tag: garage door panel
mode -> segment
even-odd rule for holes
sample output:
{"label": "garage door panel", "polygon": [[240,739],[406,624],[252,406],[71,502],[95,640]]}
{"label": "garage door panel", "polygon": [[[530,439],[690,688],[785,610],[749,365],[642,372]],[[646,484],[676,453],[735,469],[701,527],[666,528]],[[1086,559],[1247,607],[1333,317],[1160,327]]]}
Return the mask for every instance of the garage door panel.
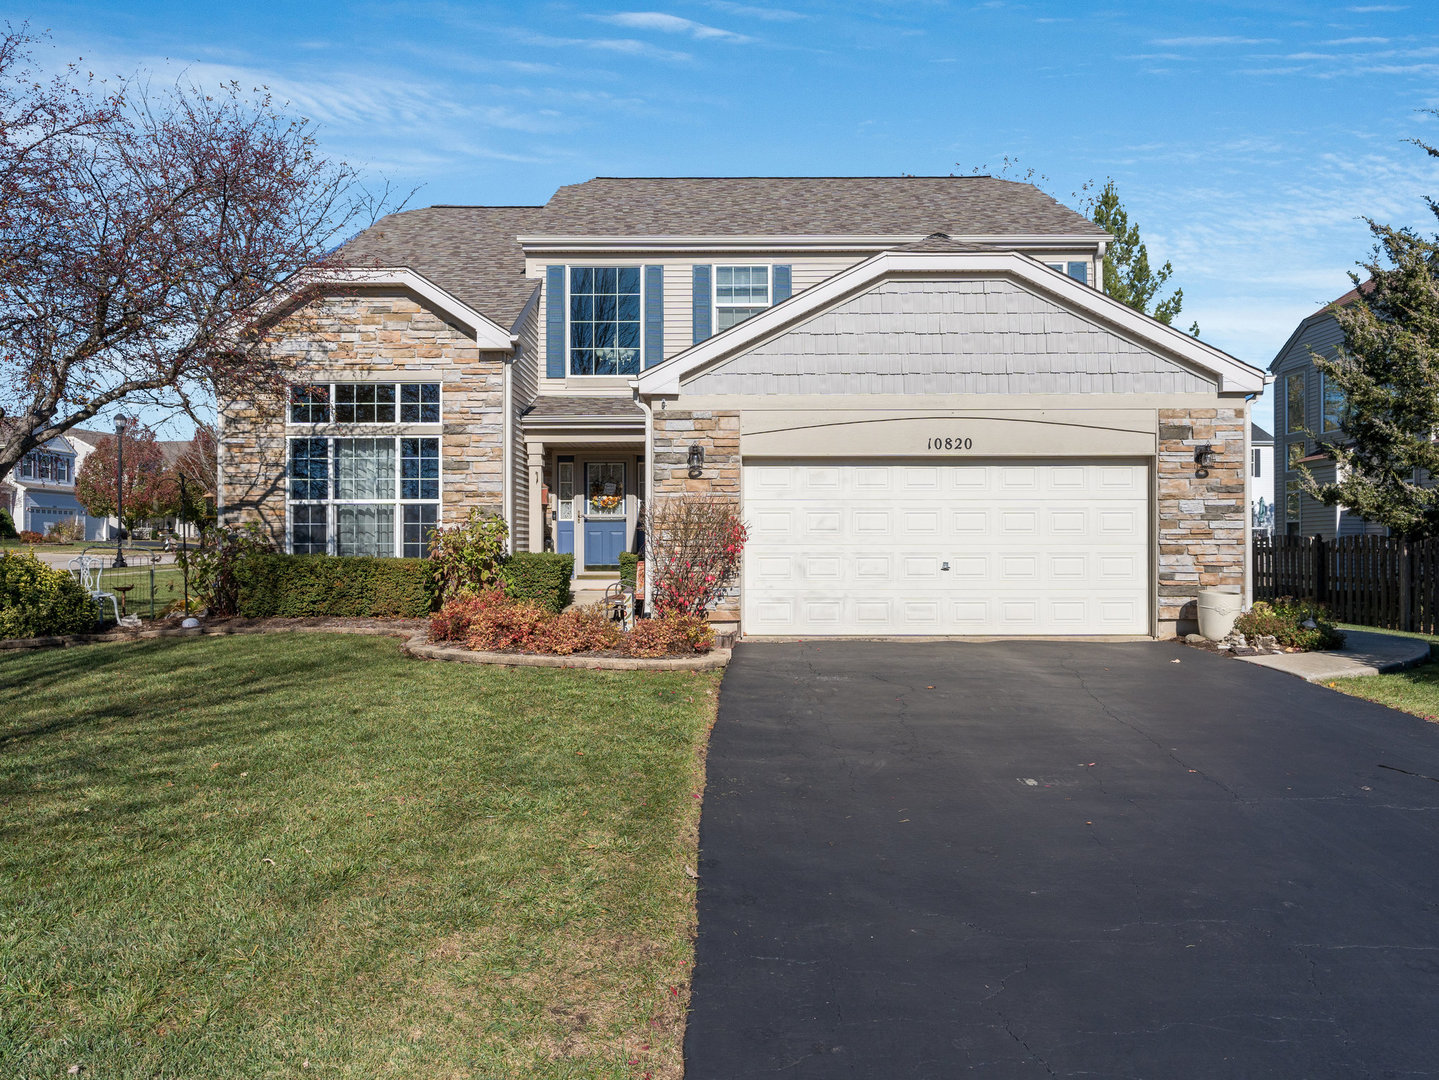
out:
{"label": "garage door panel", "polygon": [[752,530],[744,561],[744,628],[751,634],[1143,634],[1149,630],[1149,471],[1142,465],[1087,462],[1016,464],[745,464],[744,471],[745,514]]}

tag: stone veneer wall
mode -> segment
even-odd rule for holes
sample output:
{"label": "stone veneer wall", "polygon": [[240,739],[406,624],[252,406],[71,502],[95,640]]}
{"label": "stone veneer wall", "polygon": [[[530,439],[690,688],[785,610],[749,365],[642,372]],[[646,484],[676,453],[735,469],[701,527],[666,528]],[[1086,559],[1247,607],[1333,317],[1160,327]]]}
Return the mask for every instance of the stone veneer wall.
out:
{"label": "stone veneer wall", "polygon": [[[653,493],[655,502],[686,493],[705,495],[731,500],[738,505],[741,498],[740,422],[738,411],[718,412],[664,408],[656,401],[653,412]],[[737,582],[711,613],[711,621],[734,622],[741,616]],[[696,480],[688,476],[688,449],[693,442],[702,445],[705,455],[703,475]]]}
{"label": "stone veneer wall", "polygon": [[[502,451],[504,354],[480,352],[471,333],[407,293],[345,295],[316,301],[280,325],[272,336],[275,355],[295,372],[295,381],[442,381],[441,419],[442,520],[454,522],[476,506],[497,514],[503,511]],[[286,425],[285,402],[279,393],[226,402],[219,445],[224,520],[231,522],[259,522],[280,542],[284,542],[286,435],[376,436],[400,434],[436,434],[435,425]]]}
{"label": "stone veneer wall", "polygon": [[[1243,585],[1247,553],[1245,546],[1245,466],[1244,453],[1245,409],[1237,408],[1159,410],[1158,499],[1159,558],[1158,575],[1160,637],[1197,630],[1197,589],[1209,585]],[[1217,458],[1206,479],[1196,478],[1195,447],[1210,443]]]}

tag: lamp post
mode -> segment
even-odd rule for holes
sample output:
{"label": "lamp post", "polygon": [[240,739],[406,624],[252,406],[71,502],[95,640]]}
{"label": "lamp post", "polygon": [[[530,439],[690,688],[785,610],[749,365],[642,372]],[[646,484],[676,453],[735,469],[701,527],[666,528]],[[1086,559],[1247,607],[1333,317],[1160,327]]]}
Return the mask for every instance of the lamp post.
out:
{"label": "lamp post", "polygon": [[123,523],[123,440],[128,421],[124,415],[118,415],[115,420],[115,429],[117,437],[117,514],[116,555],[112,566],[122,568],[127,566],[122,549]]}

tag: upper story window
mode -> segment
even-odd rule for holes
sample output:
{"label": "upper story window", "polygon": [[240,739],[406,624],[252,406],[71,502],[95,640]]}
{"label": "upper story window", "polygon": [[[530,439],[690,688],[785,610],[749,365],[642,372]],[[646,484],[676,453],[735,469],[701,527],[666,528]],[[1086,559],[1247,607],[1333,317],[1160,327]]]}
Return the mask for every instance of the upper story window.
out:
{"label": "upper story window", "polygon": [[1304,405],[1305,377],[1303,372],[1294,372],[1285,377],[1286,433],[1302,433],[1305,429],[1305,410]]}
{"label": "upper story window", "polygon": [[1322,431],[1327,432],[1339,430],[1343,427],[1347,405],[1343,392],[1325,373],[1321,372]]}
{"label": "upper story window", "polygon": [[351,424],[387,423],[430,424],[439,423],[441,418],[440,406],[441,384],[437,383],[294,384],[290,390],[290,422],[298,424],[338,423]]}
{"label": "upper story window", "polygon": [[40,482],[68,484],[72,481],[72,463],[70,456],[33,451],[21,459],[19,471],[21,478],[35,480]]}
{"label": "upper story window", "polygon": [[569,273],[569,374],[577,376],[611,376],[638,375],[640,368],[642,306],[641,299],[641,269],[634,267],[571,267]]}
{"label": "upper story window", "polygon": [[1084,261],[1070,261],[1066,263],[1054,262],[1046,262],[1045,265],[1084,284],[1088,284],[1088,263]]}
{"label": "upper story window", "polygon": [[771,304],[770,269],[768,265],[738,266],[716,265],[714,271],[715,332],[720,332],[768,308]]}

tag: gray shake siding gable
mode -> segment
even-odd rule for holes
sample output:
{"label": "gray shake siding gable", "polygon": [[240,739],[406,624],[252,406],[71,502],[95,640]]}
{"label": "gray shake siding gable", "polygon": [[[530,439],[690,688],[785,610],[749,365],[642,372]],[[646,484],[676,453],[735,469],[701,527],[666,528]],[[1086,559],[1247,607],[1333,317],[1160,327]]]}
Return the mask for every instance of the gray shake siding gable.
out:
{"label": "gray shake siding gable", "polygon": [[1005,280],[889,280],[741,356],[706,371],[685,383],[687,392],[699,394],[856,394],[1214,393],[1215,383],[1067,310],[1056,303]]}

